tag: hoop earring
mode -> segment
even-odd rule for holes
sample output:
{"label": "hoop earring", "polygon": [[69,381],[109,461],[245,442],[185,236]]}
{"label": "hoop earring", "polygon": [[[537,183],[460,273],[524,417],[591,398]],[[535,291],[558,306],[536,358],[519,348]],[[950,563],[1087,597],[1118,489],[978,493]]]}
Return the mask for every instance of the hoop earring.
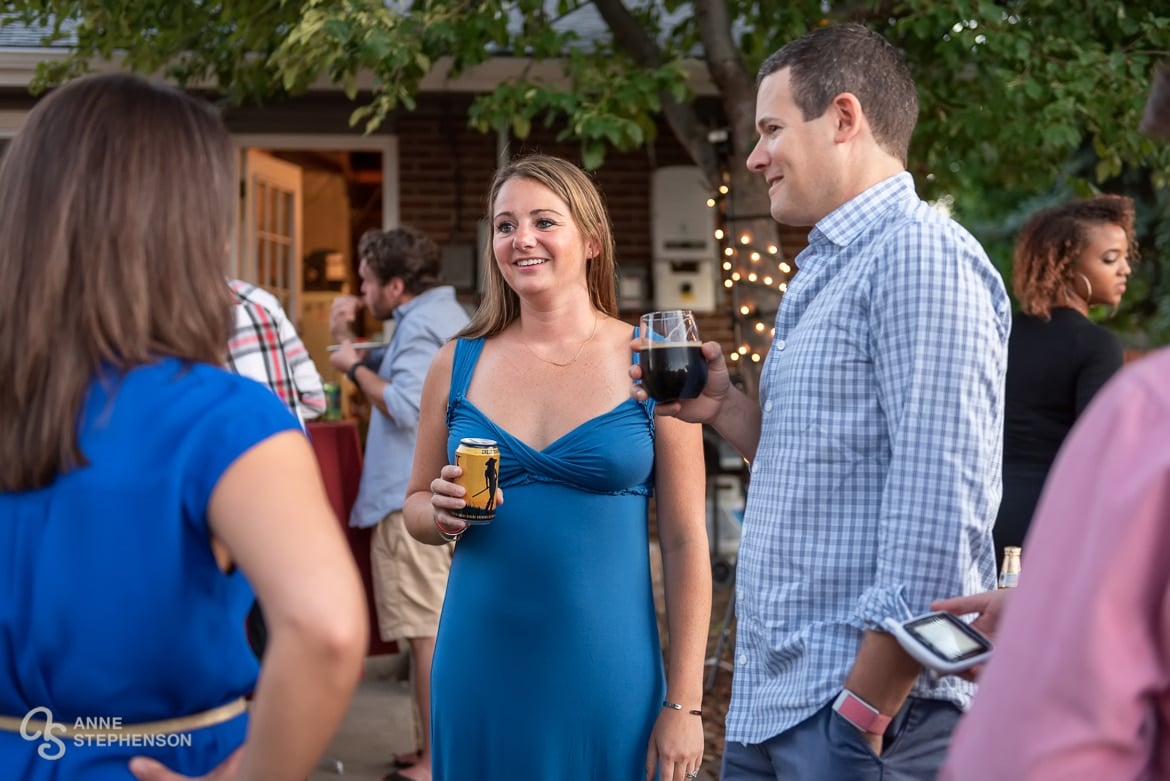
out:
{"label": "hoop earring", "polygon": [[1086,293],[1085,300],[1086,304],[1090,304],[1092,295],[1092,290],[1091,283],[1089,279],[1085,274],[1078,272],[1077,276],[1085,282],[1087,290],[1087,295]]}

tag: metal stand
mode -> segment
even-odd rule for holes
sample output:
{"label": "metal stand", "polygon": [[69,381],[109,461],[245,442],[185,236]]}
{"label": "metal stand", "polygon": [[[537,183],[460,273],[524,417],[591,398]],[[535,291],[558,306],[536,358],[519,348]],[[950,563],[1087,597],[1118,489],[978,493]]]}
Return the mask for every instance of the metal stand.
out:
{"label": "metal stand", "polygon": [[713,656],[705,661],[705,667],[710,667],[703,690],[709,691],[713,688],[719,668],[732,672],[734,665],[722,659],[728,647],[731,630],[735,619],[734,606],[735,564],[723,557],[720,548],[720,513],[718,475],[742,474],[742,467],[732,470],[724,468],[720,455],[718,435],[711,431],[704,436],[704,451],[708,481],[709,508],[711,528],[710,539],[713,587],[732,589],[724,616],[718,640],[715,647]]}
{"label": "metal stand", "polygon": [[[705,666],[710,667],[704,686],[704,691],[709,692],[714,686],[718,670],[723,669],[729,672],[733,672],[734,664],[723,660],[724,653],[729,648],[728,642],[735,617],[734,609],[735,603],[734,593],[731,595],[725,612],[719,636],[712,656],[705,661]],[[734,572],[729,587],[734,588]]]}

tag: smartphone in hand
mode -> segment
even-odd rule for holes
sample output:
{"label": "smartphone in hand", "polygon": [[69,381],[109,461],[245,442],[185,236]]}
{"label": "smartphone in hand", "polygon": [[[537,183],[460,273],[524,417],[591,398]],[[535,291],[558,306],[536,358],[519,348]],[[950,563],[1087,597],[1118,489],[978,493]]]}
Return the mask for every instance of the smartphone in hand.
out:
{"label": "smartphone in hand", "polygon": [[886,627],[904,649],[916,660],[928,668],[942,674],[956,674],[987,661],[993,649],[991,641],[985,636],[951,613],[943,612],[933,612],[905,620],[887,618],[884,623]]}

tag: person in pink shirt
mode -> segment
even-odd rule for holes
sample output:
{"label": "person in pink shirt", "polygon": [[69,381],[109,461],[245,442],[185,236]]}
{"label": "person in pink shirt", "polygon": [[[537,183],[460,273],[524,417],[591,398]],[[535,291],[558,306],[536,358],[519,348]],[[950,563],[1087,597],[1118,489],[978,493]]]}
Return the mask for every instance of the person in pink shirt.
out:
{"label": "person in pink shirt", "polygon": [[[941,601],[935,608],[980,613],[978,626],[996,635],[994,656],[979,676],[980,690],[956,732],[940,778],[944,781],[999,779],[1034,781],[1077,779],[1170,779],[1170,522],[1170,387],[1170,351],[1168,347],[1122,370],[1092,402],[1059,453],[1026,541],[1025,565],[1019,587],[1012,591]],[[1170,138],[1170,67],[1159,68],[1141,128],[1152,137]]]}
{"label": "person in pink shirt", "polygon": [[1170,523],[1170,451],[1164,446],[1170,435],[1170,348],[1124,369],[1089,407],[1057,458],[1027,541],[1026,563],[1019,587],[1011,593],[998,628],[994,655],[979,678],[980,688],[968,713],[960,721],[941,778],[956,781],[968,779],[1121,779],[1170,778]]}

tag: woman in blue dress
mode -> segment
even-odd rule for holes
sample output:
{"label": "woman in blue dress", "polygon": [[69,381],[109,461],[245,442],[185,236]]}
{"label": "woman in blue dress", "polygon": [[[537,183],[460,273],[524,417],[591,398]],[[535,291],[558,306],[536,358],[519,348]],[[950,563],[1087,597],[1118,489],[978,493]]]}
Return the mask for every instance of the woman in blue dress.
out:
{"label": "woman in blue dress", "polygon": [[[652,406],[629,397],[632,326],[617,318],[614,250],[610,223],[597,188],[578,167],[562,159],[529,155],[498,171],[489,195],[493,255],[484,301],[460,337],[440,350],[425,381],[414,467],[404,512],[413,535],[436,545],[457,538],[432,669],[433,773],[439,781],[539,779],[683,780],[696,777],[702,758],[701,694],[711,589],[704,511],[704,471],[700,427],[654,416]],[[466,436],[494,439],[500,444],[498,503],[492,523],[468,527],[449,513],[464,504],[453,451]],[[651,585],[647,513],[654,495],[670,639],[665,677]]]}
{"label": "woman in blue dress", "polygon": [[[71,81],[37,103],[0,165],[0,488],[0,777],[25,781],[123,781],[204,776],[219,768],[218,778],[305,779],[326,748],[361,673],[367,627],[360,580],[325,493],[312,451],[294,416],[266,386],[223,370],[233,311],[225,274],[238,191],[232,142],[215,110],[178,90],[113,73]],[[267,620],[269,637],[262,676],[243,631],[254,588]]]}

